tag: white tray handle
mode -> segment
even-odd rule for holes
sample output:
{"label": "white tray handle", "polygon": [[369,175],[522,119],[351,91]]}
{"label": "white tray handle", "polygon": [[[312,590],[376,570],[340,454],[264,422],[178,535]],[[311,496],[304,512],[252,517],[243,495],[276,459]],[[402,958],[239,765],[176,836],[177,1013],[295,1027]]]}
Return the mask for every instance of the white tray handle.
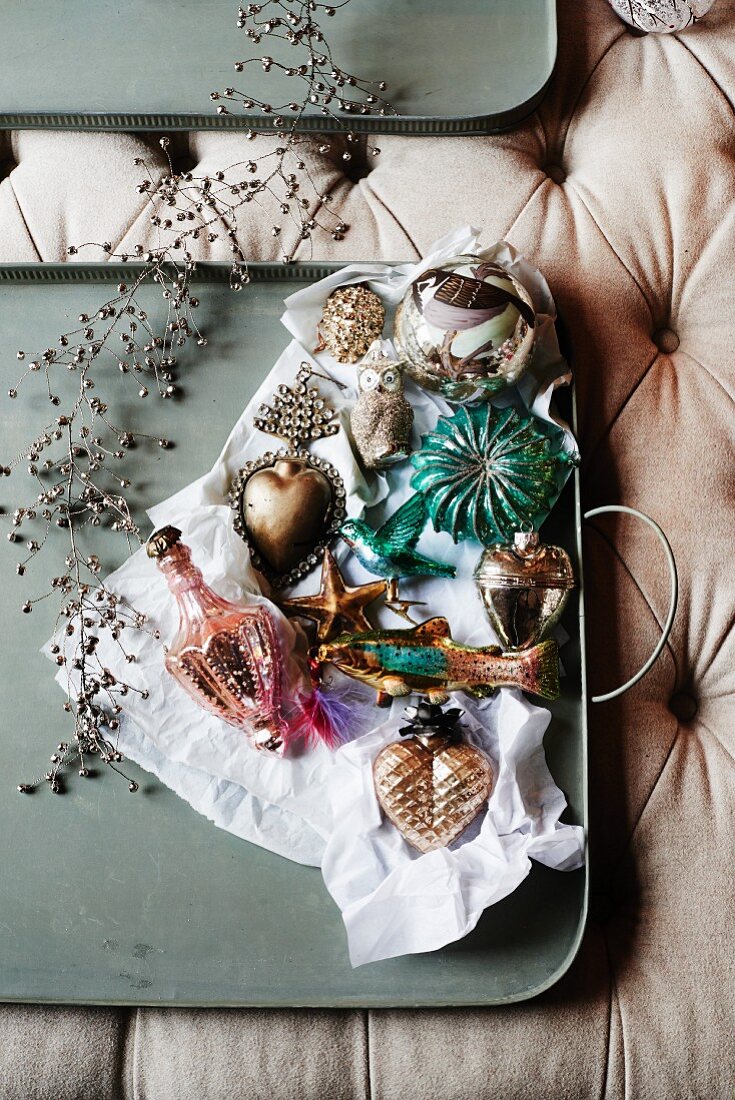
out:
{"label": "white tray handle", "polygon": [[668,640],[676,613],[678,598],[678,577],[675,559],[669,541],[660,526],[649,516],[631,507],[620,505],[608,505],[591,509],[585,513],[583,518],[587,520],[602,514],[613,513],[622,513],[631,515],[643,521],[655,531],[664,549],[669,571],[671,590],[669,612],[659,640],[650,656],[638,671],[626,683],[611,691],[591,698],[591,702],[600,703],[608,701],[620,696],[629,690],[645,676],[657,660]]}

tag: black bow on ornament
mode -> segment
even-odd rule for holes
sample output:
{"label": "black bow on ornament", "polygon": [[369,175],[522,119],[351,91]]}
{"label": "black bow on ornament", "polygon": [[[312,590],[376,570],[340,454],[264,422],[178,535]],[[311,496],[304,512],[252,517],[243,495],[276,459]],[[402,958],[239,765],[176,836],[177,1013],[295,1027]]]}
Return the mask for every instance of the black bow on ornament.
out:
{"label": "black bow on ornament", "polygon": [[399,735],[406,736],[440,734],[454,738],[459,737],[459,731],[456,726],[464,711],[458,708],[443,709],[442,705],[422,702],[415,707],[408,707],[405,712],[410,724],[399,729]]}

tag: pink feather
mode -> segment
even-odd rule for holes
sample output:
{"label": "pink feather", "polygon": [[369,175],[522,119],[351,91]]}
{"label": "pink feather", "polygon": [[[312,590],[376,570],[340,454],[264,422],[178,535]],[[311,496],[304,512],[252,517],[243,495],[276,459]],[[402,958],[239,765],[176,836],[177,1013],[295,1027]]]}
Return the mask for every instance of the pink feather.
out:
{"label": "pink feather", "polygon": [[316,686],[310,695],[303,694],[299,696],[300,716],[297,720],[299,734],[305,744],[312,745],[320,740],[332,749],[336,749],[349,740],[351,723],[353,716],[352,708],[335,694],[326,692]]}
{"label": "pink feather", "polygon": [[322,741],[331,749],[336,749],[349,740],[355,724],[354,693],[349,683],[342,689],[331,686],[329,691],[325,690],[321,680],[319,664],[313,660],[310,664],[312,687],[311,693],[300,693],[297,700],[298,712],[290,724],[288,744],[300,741],[308,747]]}

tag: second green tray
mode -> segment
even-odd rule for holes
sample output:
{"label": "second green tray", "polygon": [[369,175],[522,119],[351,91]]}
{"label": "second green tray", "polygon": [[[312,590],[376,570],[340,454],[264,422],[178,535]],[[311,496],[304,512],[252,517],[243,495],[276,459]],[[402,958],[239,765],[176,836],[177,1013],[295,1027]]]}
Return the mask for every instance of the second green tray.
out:
{"label": "second green tray", "polygon": [[[251,64],[242,75],[234,72],[234,61],[265,53],[292,63],[297,51],[266,36],[255,46],[236,27],[237,5],[228,0],[111,0],[67,0],[62,4],[37,4],[0,0],[3,57],[0,67],[0,128],[58,127],[79,129],[272,128],[272,116],[234,109],[231,115],[218,115],[209,93],[231,87],[278,106],[295,96],[294,81]],[[324,21],[335,61],[344,69],[364,79],[388,81],[387,96],[399,114],[390,117],[346,115],[344,125],[358,132],[424,134],[481,134],[511,128],[534,110],[542,97],[555,65],[557,41],[555,0],[355,0]],[[302,120],[303,129],[325,131],[343,128],[313,109]]]}

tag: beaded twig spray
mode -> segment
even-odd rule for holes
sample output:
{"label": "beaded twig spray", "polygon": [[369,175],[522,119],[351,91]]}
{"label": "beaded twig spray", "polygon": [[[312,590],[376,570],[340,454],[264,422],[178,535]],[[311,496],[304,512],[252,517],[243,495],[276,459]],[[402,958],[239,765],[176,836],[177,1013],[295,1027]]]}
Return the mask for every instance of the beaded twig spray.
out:
{"label": "beaded twig spray", "polygon": [[[125,606],[100,578],[100,559],[82,549],[79,538],[82,529],[104,524],[124,535],[130,550],[143,540],[126,491],[131,483],[123,471],[129,447],[150,438],[165,450],[172,444],[164,435],[149,437],[116,422],[108,395],[111,374],[136,387],[141,400],[156,392],[166,399],[175,396],[179,350],[193,338],[201,346],[207,343],[191,315],[199,303],[191,292],[195,242],[225,240],[232,259],[230,286],[237,291],[248,281],[247,262],[239,236],[238,211],[254,203],[272,223],[270,232],[280,240],[291,227],[291,242],[283,247],[282,261],[292,263],[297,250],[321,231],[341,241],[349,229],[334,209],[331,196],[318,188],[306,158],[313,149],[322,155],[331,150],[325,138],[304,136],[299,127],[306,111],[314,106],[333,121],[353,114],[394,113],[382,96],[386,84],[349,75],[336,62],[319,20],[335,16],[350,0],[334,6],[309,0],[266,0],[237,9],[237,23],[253,46],[270,36],[293,48],[293,65],[257,56],[235,63],[236,72],[245,72],[251,63],[286,74],[300,91],[290,103],[277,107],[230,88],[211,95],[221,114],[236,104],[249,111],[256,107],[277,138],[258,156],[256,128],[246,132],[254,147],[254,156],[206,174],[177,170],[170,155],[170,139],[160,138],[168,169],[162,175],[142,158],[135,159],[145,172],[136,189],[148,198],[154,243],[141,242],[128,251],[115,251],[110,242],[70,245],[68,254],[75,257],[85,248],[101,249],[108,259],[140,264],[112,298],[79,317],[79,328],[60,334],[57,346],[36,354],[18,351],[18,360],[30,364],[8,394],[15,399],[20,386],[39,380],[54,410],[53,417],[1,472],[9,476],[25,464],[34,484],[34,499],[3,510],[10,518],[9,542],[26,544],[15,571],[22,578],[47,546],[52,527],[65,529],[69,539],[63,559],[46,591],[23,602],[24,614],[55,594],[60,602],[52,656],[70,672],[64,709],[72,716],[72,736],[51,755],[51,766],[37,781],[18,785],[23,793],[47,783],[54,792],[62,791],[61,773],[73,766],[86,777],[90,755],[118,770],[123,758],[117,747],[117,732],[126,694],[134,690],[146,696],[145,686],[120,681],[96,656],[101,631],[108,630],[130,665],[135,659],[121,638],[125,628],[146,628],[145,615]],[[167,306],[165,323],[156,328],[136,299],[138,290],[151,283],[159,286]],[[80,384],[73,398],[63,405],[53,383],[62,369],[76,374]],[[352,161],[359,140],[346,123],[342,130],[343,162]]]}

